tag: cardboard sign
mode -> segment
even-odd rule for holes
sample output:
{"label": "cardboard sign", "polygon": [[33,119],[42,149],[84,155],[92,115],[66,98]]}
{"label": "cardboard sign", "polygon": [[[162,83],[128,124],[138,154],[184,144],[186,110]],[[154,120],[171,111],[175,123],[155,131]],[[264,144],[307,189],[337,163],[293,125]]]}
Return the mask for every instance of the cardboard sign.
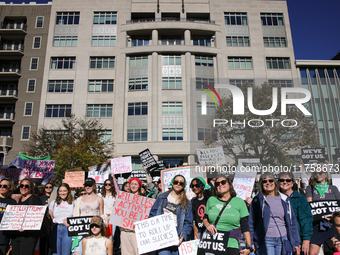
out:
{"label": "cardboard sign", "polygon": [[321,162],[322,163],[326,160],[325,155],[325,148],[302,148],[301,151],[301,157],[303,161],[305,164],[309,164],[317,162]]}
{"label": "cardboard sign", "polygon": [[223,231],[219,231],[212,235],[207,231],[203,232],[201,240],[198,246],[198,250],[197,254],[200,255],[212,254],[215,255],[225,255],[226,253],[228,241],[230,233],[230,232]]}
{"label": "cardboard sign", "polygon": [[190,184],[193,178],[197,177],[201,177],[205,179],[206,181],[206,174],[204,171],[204,166],[202,165],[199,165],[195,166],[189,166],[173,168],[163,170],[161,173],[162,192],[164,192],[168,191],[169,187],[169,185],[174,176],[178,175],[179,174],[184,176],[186,180],[186,194],[189,200],[196,196],[192,191],[190,187]]}
{"label": "cardboard sign", "polygon": [[45,213],[47,206],[34,206],[12,205],[8,205],[2,219],[0,226],[0,230],[17,230],[21,228],[25,230],[40,230],[41,226]]}
{"label": "cardboard sign", "polygon": [[85,180],[85,172],[83,171],[77,171],[73,172],[65,172],[65,183],[67,183],[71,188],[76,187],[83,187]]}
{"label": "cardboard sign", "polygon": [[244,201],[247,197],[251,197],[254,184],[256,176],[256,172],[236,172],[234,178],[233,182],[233,186],[237,194],[237,197],[239,197],[243,199]]}
{"label": "cardboard sign", "polygon": [[157,161],[154,158],[149,150],[150,149],[145,149],[145,150],[139,153],[140,158],[143,166],[147,169],[148,172],[150,172],[159,168]]}
{"label": "cardboard sign", "polygon": [[133,170],[131,173],[131,178],[135,177],[139,178],[142,182],[147,183],[146,174],[144,170]]}
{"label": "cardboard sign", "polygon": [[87,216],[85,217],[75,217],[67,218],[67,223],[69,224],[68,231],[68,236],[83,236],[88,235],[90,228],[90,224],[93,217],[94,216]]}
{"label": "cardboard sign", "polygon": [[135,226],[134,227],[134,222],[143,220],[148,218],[150,210],[156,200],[154,199],[137,195],[120,191],[117,195],[115,203],[115,206],[112,211],[110,217],[110,223],[115,225],[133,230]]}
{"label": "cardboard sign", "polygon": [[8,178],[12,179],[15,183],[18,183],[19,179],[22,169],[20,169],[3,167],[1,168],[0,169],[0,180],[4,178]]}
{"label": "cardboard sign", "polygon": [[107,178],[108,180],[111,173],[110,162],[104,162],[104,163],[88,167],[88,178],[92,178],[94,179],[96,183],[104,183]]}
{"label": "cardboard sign", "polygon": [[123,157],[111,159],[111,167],[112,173],[117,174],[124,173],[128,173],[132,171],[132,167],[131,156],[127,156],[129,157]]}
{"label": "cardboard sign", "polygon": [[134,223],[139,254],[141,254],[179,244],[179,240],[172,213],[166,213],[161,215],[153,217],[152,218],[137,222]]}
{"label": "cardboard sign", "polygon": [[340,200],[329,200],[325,201],[321,201],[309,202],[311,209],[311,211],[314,217],[314,221],[322,220],[325,217],[331,217],[332,215],[332,213],[340,211]]}
{"label": "cardboard sign", "polygon": [[226,164],[226,161],[224,153],[222,146],[220,146],[220,147],[204,149],[196,149],[198,160],[200,164],[209,165],[221,165]]}
{"label": "cardboard sign", "polygon": [[178,247],[179,253],[179,255],[197,255],[198,246],[200,241],[199,239],[195,239],[187,242],[182,242],[179,248]]}
{"label": "cardboard sign", "polygon": [[41,178],[45,180],[42,183],[42,185],[46,184],[48,180],[46,179],[49,179],[53,177],[53,172],[55,165],[55,161],[53,160],[25,160],[24,162],[24,166],[22,170],[20,175],[19,180],[21,180],[25,178]]}

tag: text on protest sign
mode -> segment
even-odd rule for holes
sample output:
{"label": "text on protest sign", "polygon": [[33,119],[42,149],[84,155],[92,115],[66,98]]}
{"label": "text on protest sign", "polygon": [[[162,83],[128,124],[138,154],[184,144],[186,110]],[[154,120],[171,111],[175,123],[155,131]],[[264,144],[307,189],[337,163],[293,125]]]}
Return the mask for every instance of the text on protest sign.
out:
{"label": "text on protest sign", "polygon": [[200,164],[209,165],[219,165],[226,164],[226,161],[225,156],[223,150],[223,149],[220,145],[220,147],[205,149],[196,149],[198,160]]}
{"label": "text on protest sign", "polygon": [[200,241],[199,239],[195,239],[195,240],[188,241],[186,242],[182,242],[179,248],[178,247],[179,253],[179,255],[197,255],[198,246]]}
{"label": "text on protest sign", "polygon": [[244,201],[247,197],[251,197],[252,192],[256,176],[256,172],[236,172],[234,178],[233,182],[233,186],[237,194],[237,197],[239,197],[243,199]]}
{"label": "text on protest sign", "polygon": [[131,173],[131,178],[132,178],[136,177],[140,179],[141,181],[146,183],[147,181],[146,176],[146,172],[145,174],[144,170],[133,170]]}
{"label": "text on protest sign", "polygon": [[111,159],[111,167],[112,173],[117,174],[123,173],[127,173],[132,171],[132,167],[131,156],[127,156],[129,157],[123,157]]}
{"label": "text on protest sign", "polygon": [[104,163],[88,167],[88,178],[92,178],[94,179],[96,183],[104,183],[105,180],[109,178],[109,176],[111,173],[110,162],[104,162]]}
{"label": "text on protest sign", "polygon": [[306,165],[306,163],[324,162],[326,158],[325,157],[325,148],[302,148],[301,151],[301,157],[303,161]]}
{"label": "text on protest sign", "polygon": [[114,207],[110,216],[110,223],[115,225],[133,230],[134,228],[134,222],[143,220],[148,218],[150,210],[156,200],[154,199],[120,191],[117,195]]}
{"label": "text on protest sign", "polygon": [[55,161],[53,160],[24,160],[24,166],[20,175],[20,180],[24,179],[25,178],[41,178],[46,180],[53,177],[53,172],[55,165]]}
{"label": "text on protest sign", "polygon": [[22,170],[23,169],[10,168],[6,168],[2,167],[1,169],[0,167],[0,180],[4,178],[8,178],[12,179],[15,183],[18,183],[19,177]]}
{"label": "text on protest sign", "polygon": [[262,166],[259,158],[247,158],[243,159],[238,159],[238,162],[237,171],[246,172],[261,172]]}
{"label": "text on protest sign", "polygon": [[314,221],[318,221],[323,219],[325,217],[331,217],[332,215],[332,213],[340,211],[340,200],[330,200],[328,201],[321,201],[309,202],[311,209],[311,211],[314,217]]}
{"label": "text on protest sign", "polygon": [[83,187],[85,180],[85,172],[83,171],[75,171],[73,172],[65,172],[65,183],[69,184],[70,187]]}
{"label": "text on protest sign", "polygon": [[224,255],[226,254],[227,246],[230,234],[230,232],[223,231],[219,231],[212,235],[207,231],[203,232],[201,240],[198,247],[199,247],[197,254],[200,255],[212,254],[217,255]]}
{"label": "text on protest sign", "polygon": [[92,216],[89,216],[85,217],[75,217],[67,218],[67,222],[69,225],[67,229],[68,229],[68,236],[83,236],[88,234],[90,229],[90,224],[93,217]]}
{"label": "text on protest sign", "polygon": [[45,213],[47,206],[34,206],[12,205],[8,205],[2,219],[0,226],[0,230],[17,230],[21,228],[25,230],[40,230],[41,226]]}
{"label": "text on protest sign", "polygon": [[157,250],[171,246],[178,245],[179,241],[175,224],[172,213],[167,213],[141,221],[135,222],[135,229],[138,248],[139,253],[142,254],[148,252]]}
{"label": "text on protest sign", "polygon": [[140,158],[143,166],[147,169],[148,172],[155,170],[159,168],[158,164],[154,158],[149,150],[150,149],[145,149],[145,150],[139,153]]}
{"label": "text on protest sign", "polygon": [[332,174],[332,184],[338,188],[339,191],[340,189],[340,174]]}

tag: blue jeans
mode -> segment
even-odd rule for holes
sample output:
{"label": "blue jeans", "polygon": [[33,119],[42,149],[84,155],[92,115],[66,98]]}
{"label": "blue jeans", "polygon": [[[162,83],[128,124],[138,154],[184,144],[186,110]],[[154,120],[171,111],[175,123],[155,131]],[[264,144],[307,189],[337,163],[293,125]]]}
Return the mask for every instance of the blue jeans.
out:
{"label": "blue jeans", "polygon": [[287,239],[287,235],[286,235],[282,237],[282,239],[280,237],[274,238],[276,237],[265,237],[265,245],[262,245],[256,253],[256,254],[261,255],[273,255],[271,254],[279,255],[281,254],[282,246],[282,240],[288,240]]}
{"label": "blue jeans", "polygon": [[179,254],[178,247],[179,246],[170,246],[172,247],[168,247],[158,251],[158,255],[177,255]]}
{"label": "blue jeans", "polygon": [[52,239],[51,242],[53,255],[70,255],[71,253],[72,239],[73,238],[68,236],[67,226],[63,225],[54,225],[52,235],[50,235]]}

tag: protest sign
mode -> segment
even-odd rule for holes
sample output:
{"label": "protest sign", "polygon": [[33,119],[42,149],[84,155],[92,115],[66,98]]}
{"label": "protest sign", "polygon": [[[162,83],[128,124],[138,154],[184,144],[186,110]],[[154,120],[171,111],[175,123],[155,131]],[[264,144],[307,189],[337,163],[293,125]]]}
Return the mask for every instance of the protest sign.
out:
{"label": "protest sign", "polygon": [[8,178],[12,179],[15,183],[18,183],[19,177],[21,173],[22,169],[13,168],[1,167],[0,168],[0,180],[4,178]]}
{"label": "protest sign", "polygon": [[123,185],[125,181],[126,180],[122,177],[118,177],[118,183],[119,185]]}
{"label": "protest sign", "polygon": [[134,228],[134,222],[143,220],[148,218],[151,208],[155,201],[154,199],[120,191],[117,195],[115,203],[115,206],[112,211],[110,217],[110,223],[115,225],[133,230]]}
{"label": "protest sign", "polygon": [[49,204],[54,200],[57,198],[57,193],[58,187],[53,187],[53,190],[48,201]]}
{"label": "protest sign", "polygon": [[325,148],[302,148],[301,151],[301,157],[303,161],[304,164],[309,164],[317,162],[324,163],[325,159]]}
{"label": "protest sign", "polygon": [[198,250],[197,254],[200,255],[212,254],[215,255],[225,255],[226,253],[228,241],[230,234],[230,232],[224,231],[219,231],[212,235],[207,231],[203,232],[201,240],[198,246]]}
{"label": "protest sign", "polygon": [[196,151],[199,163],[201,164],[208,165],[219,165],[226,164],[226,161],[223,149],[220,145],[220,147],[204,149],[196,149]]}
{"label": "protest sign", "polygon": [[146,176],[146,174],[144,170],[132,170],[131,174],[131,178],[135,177],[139,178],[142,182],[147,183]]}
{"label": "protest sign", "polygon": [[148,172],[150,172],[159,168],[158,164],[154,158],[149,150],[150,149],[145,149],[145,150],[139,153],[140,158],[143,166],[147,169]]}
{"label": "protest sign", "polygon": [[337,164],[339,164],[340,162],[340,148],[336,148],[334,149],[335,151],[335,156],[336,158],[335,159]]}
{"label": "protest sign", "polygon": [[139,254],[141,254],[179,244],[179,240],[172,213],[166,213],[161,215],[157,216],[141,221],[136,222],[134,223]]}
{"label": "protest sign", "polygon": [[161,161],[157,161],[158,167],[159,165],[158,170],[162,170],[165,169],[164,163],[163,160],[159,160]]}
{"label": "protest sign", "polygon": [[332,174],[332,184],[338,188],[339,191],[340,189],[340,174]]}
{"label": "protest sign", "polygon": [[85,172],[83,171],[76,171],[72,172],[65,172],[65,183],[67,183],[71,188],[74,187],[83,187],[85,180]]}
{"label": "protest sign", "polygon": [[20,175],[19,180],[21,180],[25,178],[40,178],[44,179],[42,185],[46,184],[47,183],[47,179],[49,179],[53,177],[53,172],[55,165],[55,161],[53,160],[26,160],[25,159],[23,168]]}
{"label": "protest sign", "polygon": [[199,239],[195,239],[195,240],[188,241],[186,242],[182,242],[179,248],[178,247],[179,253],[179,255],[197,255],[198,246],[200,241]]}
{"label": "protest sign", "polygon": [[116,174],[123,173],[127,173],[132,171],[131,155],[127,157],[123,157],[111,159],[111,167],[112,173]]}
{"label": "protest sign", "polygon": [[239,197],[243,199],[244,201],[247,197],[251,197],[252,192],[256,176],[256,172],[236,172],[234,178],[233,182],[233,186],[237,194],[237,197]]}
{"label": "protest sign", "polygon": [[261,172],[262,166],[259,158],[249,158],[245,159],[238,159],[238,162],[237,171],[244,172]]}
{"label": "protest sign", "polygon": [[83,217],[75,217],[67,218],[67,223],[70,225],[67,227],[68,231],[68,236],[83,236],[88,234],[89,232],[91,220],[92,220],[93,216],[87,216]]}
{"label": "protest sign", "polygon": [[111,173],[110,162],[104,162],[104,163],[88,167],[88,178],[92,178],[94,179],[96,183],[104,183],[107,178],[108,180]]}
{"label": "protest sign", "polygon": [[186,180],[186,194],[189,200],[196,196],[192,191],[190,187],[190,184],[193,178],[197,177],[201,177],[205,179],[206,181],[206,174],[204,170],[204,166],[202,165],[197,165],[195,166],[189,166],[181,167],[166,169],[161,171],[161,178],[162,188],[163,192],[165,192],[169,189],[169,185],[174,176],[178,175],[179,174],[184,176]]}
{"label": "protest sign", "polygon": [[0,230],[17,230],[21,228],[24,230],[40,230],[41,226],[45,213],[47,206],[35,206],[13,205],[8,205],[2,219],[0,226]]}
{"label": "protest sign", "polygon": [[331,217],[332,215],[332,213],[340,211],[340,200],[329,200],[325,201],[321,201],[309,202],[311,209],[311,211],[314,217],[314,221],[322,220],[325,217]]}

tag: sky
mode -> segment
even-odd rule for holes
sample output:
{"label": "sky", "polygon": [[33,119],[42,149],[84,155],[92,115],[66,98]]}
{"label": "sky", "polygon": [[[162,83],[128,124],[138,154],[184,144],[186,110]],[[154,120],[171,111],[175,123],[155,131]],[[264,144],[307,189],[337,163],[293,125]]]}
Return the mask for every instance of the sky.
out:
{"label": "sky", "polygon": [[[286,0],[287,2],[294,48],[295,58],[301,60],[305,60],[309,59],[316,60],[329,60],[340,51],[340,0]],[[12,1],[4,0],[8,2],[18,3],[27,2],[31,1],[17,0],[10,0]],[[37,3],[46,3],[46,0],[36,0]]]}

